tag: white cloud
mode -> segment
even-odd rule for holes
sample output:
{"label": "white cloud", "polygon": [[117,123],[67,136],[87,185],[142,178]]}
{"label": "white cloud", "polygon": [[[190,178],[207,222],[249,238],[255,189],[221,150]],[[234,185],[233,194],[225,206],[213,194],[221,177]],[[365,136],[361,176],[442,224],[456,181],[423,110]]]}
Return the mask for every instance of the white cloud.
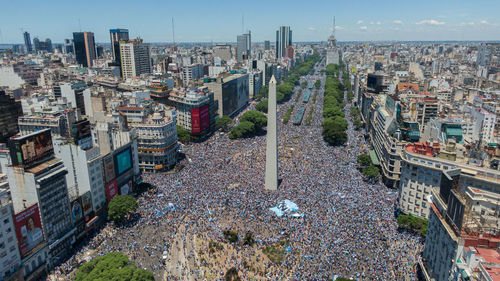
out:
{"label": "white cloud", "polygon": [[381,25],[381,22],[379,21],[376,22],[377,25]]}
{"label": "white cloud", "polygon": [[[344,30],[345,28],[341,26],[335,26],[335,30]],[[330,26],[329,31],[333,31],[333,27],[331,27]]]}
{"label": "white cloud", "polygon": [[317,29],[313,27],[308,27],[308,30],[313,31],[315,31]]}
{"label": "white cloud", "polygon": [[423,25],[421,24],[432,25],[442,25],[446,23],[444,22],[442,22],[432,19],[428,20],[423,20],[419,22],[416,22],[417,25]]}
{"label": "white cloud", "polygon": [[473,22],[463,22],[458,25],[462,26],[473,26],[476,24]]}
{"label": "white cloud", "polygon": [[480,23],[481,24],[485,25],[490,24],[485,20],[481,20]]}
{"label": "white cloud", "polygon": [[395,24],[402,25],[403,23],[403,21],[401,20],[394,20],[393,23]]}
{"label": "white cloud", "polygon": [[394,31],[398,31],[401,29],[398,27],[391,27],[390,30]]}
{"label": "white cloud", "polygon": [[367,29],[367,26],[362,26],[361,25],[360,30],[365,31],[367,31],[368,27]]}
{"label": "white cloud", "polygon": [[370,25],[373,25],[375,23],[372,21],[371,20]]}
{"label": "white cloud", "polygon": [[358,20],[357,23],[359,25],[363,23],[363,21],[362,20]]}

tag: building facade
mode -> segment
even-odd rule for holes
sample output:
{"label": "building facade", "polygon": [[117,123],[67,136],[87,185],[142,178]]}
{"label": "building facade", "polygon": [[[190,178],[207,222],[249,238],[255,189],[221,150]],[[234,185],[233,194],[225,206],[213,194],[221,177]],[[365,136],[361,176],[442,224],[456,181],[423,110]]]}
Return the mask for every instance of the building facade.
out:
{"label": "building facade", "polygon": [[249,98],[249,81],[248,74],[234,74],[227,76],[221,76],[217,78],[215,82],[206,83],[209,89],[214,92],[214,97],[218,104],[218,115],[221,116],[225,115],[232,116],[236,114],[244,108],[248,104]]}
{"label": "building facade", "polygon": [[77,63],[85,67],[93,67],[93,62],[96,58],[96,52],[94,36],[93,32],[74,32],[73,34],[74,50]]}
{"label": "building facade", "polygon": [[280,26],[278,30],[276,32],[276,57],[277,59],[281,59],[285,56],[287,47],[292,45],[292,31],[289,26]]}
{"label": "building facade", "polygon": [[123,41],[119,43],[120,50],[120,54],[122,74],[123,79],[129,78],[143,74],[151,73],[151,66],[150,51],[149,44],[143,43],[142,39],[136,39],[127,42]]}
{"label": "building facade", "polygon": [[0,90],[0,143],[6,143],[8,138],[18,133],[17,118],[22,115],[22,110],[20,102],[15,100],[4,92],[5,91]]}
{"label": "building facade", "polygon": [[208,87],[201,87],[199,88],[175,89],[170,92],[167,104],[176,108],[177,116],[177,125],[182,127],[188,131],[192,136],[194,141],[205,138],[209,133],[215,130],[215,124],[217,109],[217,105],[214,99],[214,93],[209,90]]}

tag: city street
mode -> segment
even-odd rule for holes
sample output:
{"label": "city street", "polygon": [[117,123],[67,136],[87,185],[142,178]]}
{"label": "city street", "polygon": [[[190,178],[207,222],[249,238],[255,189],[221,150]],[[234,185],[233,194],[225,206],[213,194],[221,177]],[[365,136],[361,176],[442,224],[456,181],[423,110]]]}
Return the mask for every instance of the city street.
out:
{"label": "city street", "polygon": [[[56,270],[59,278],[52,276],[54,280],[65,280],[63,271],[69,271],[89,249],[93,255],[101,255],[111,251],[124,251],[140,267],[152,270],[158,280],[219,280],[229,268],[236,267],[243,280],[324,280],[337,275],[362,280],[417,280],[413,269],[417,261],[415,249],[421,247],[419,237],[398,231],[393,213],[396,193],[380,184],[373,185],[364,182],[356,166],[356,158],[366,146],[364,139],[354,128],[349,117],[348,142],[345,146],[331,147],[321,138],[323,92],[319,90],[315,104],[311,96],[304,117],[315,105],[311,125],[282,124],[281,120],[290,105],[295,103],[295,93],[290,100],[278,106],[279,175],[281,183],[277,191],[264,191],[265,135],[246,139],[231,140],[224,134],[217,133],[206,142],[189,145],[187,159],[183,161],[184,168],[178,174],[164,175],[144,175],[144,180],[158,187],[157,192],[146,194],[138,200],[141,218],[132,226],[120,229],[109,225],[72,259]],[[290,247],[281,263],[276,265],[263,254],[262,249],[279,241],[286,241]],[[298,212],[304,217],[278,217],[269,209],[286,198],[298,205]],[[222,231],[229,229],[237,232],[241,241],[246,232],[252,232],[257,242],[254,246],[231,245],[225,241]],[[223,248],[210,255],[210,240],[222,244]],[[168,251],[168,257],[163,261],[162,252]],[[344,111],[349,116],[349,103]],[[322,90],[325,81],[321,74]],[[298,108],[299,100],[294,110],[293,116]],[[168,208],[170,202],[176,208]]]}

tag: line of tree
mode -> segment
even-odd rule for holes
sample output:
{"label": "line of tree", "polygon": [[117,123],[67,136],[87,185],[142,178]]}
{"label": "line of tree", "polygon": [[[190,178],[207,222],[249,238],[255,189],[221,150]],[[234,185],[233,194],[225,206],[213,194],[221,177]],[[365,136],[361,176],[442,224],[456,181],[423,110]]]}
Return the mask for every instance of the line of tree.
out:
{"label": "line of tree", "polygon": [[230,127],[233,123],[233,121],[229,116],[225,115],[224,115],[216,120],[216,125],[217,129],[221,129],[224,131],[228,131]]}
{"label": "line of tree", "polygon": [[263,127],[267,126],[267,116],[263,113],[255,110],[251,110],[244,113],[241,118],[239,124],[231,129],[229,135],[229,139],[234,139],[247,137],[251,137],[261,132]]}
{"label": "line of tree", "polygon": [[348,127],[348,121],[344,118],[345,114],[343,110],[344,106],[344,86],[338,78],[340,73],[340,66],[336,64],[329,64],[326,68],[327,75],[325,85],[325,91],[323,105],[323,117],[325,118],[322,124],[323,130],[323,137],[330,145],[343,145],[347,140],[347,135],[346,131]]}
{"label": "line of tree", "polygon": [[360,110],[356,107],[355,106],[351,106],[350,109],[350,115],[353,119],[353,125],[354,125],[356,130],[360,129],[364,124],[361,119],[361,114]]}
{"label": "line of tree", "polygon": [[291,115],[294,109],[294,104],[291,104],[289,108],[285,114],[284,119],[283,117],[283,122],[284,124],[288,123],[288,122],[291,117]]}
{"label": "line of tree", "polygon": [[[292,94],[295,87],[300,85],[300,77],[314,71],[314,66],[320,58],[319,54],[315,54],[310,56],[291,70],[283,81],[283,83],[278,83],[277,89],[277,103],[281,103],[289,100]],[[263,98],[268,96],[268,85],[262,88],[258,95],[255,95],[257,99]]]}
{"label": "line of tree", "polygon": [[312,106],[309,111],[308,114],[307,119],[306,117],[305,123],[306,125],[310,125],[311,124],[314,110],[314,106]]}
{"label": "line of tree", "polygon": [[262,113],[267,113],[268,111],[268,100],[267,98],[262,100],[258,103],[257,102],[256,109],[259,111],[264,112]]}

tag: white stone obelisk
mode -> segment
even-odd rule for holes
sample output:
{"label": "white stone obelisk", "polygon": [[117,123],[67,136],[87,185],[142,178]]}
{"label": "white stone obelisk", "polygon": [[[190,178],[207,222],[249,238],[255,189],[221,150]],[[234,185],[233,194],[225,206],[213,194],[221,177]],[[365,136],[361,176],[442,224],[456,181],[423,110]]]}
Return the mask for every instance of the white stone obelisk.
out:
{"label": "white stone obelisk", "polygon": [[277,135],[277,108],[276,85],[276,80],[273,74],[269,82],[268,103],[267,126],[267,133],[266,140],[267,144],[266,151],[266,160],[265,183],[265,189],[270,190],[277,190],[278,184],[278,158]]}

